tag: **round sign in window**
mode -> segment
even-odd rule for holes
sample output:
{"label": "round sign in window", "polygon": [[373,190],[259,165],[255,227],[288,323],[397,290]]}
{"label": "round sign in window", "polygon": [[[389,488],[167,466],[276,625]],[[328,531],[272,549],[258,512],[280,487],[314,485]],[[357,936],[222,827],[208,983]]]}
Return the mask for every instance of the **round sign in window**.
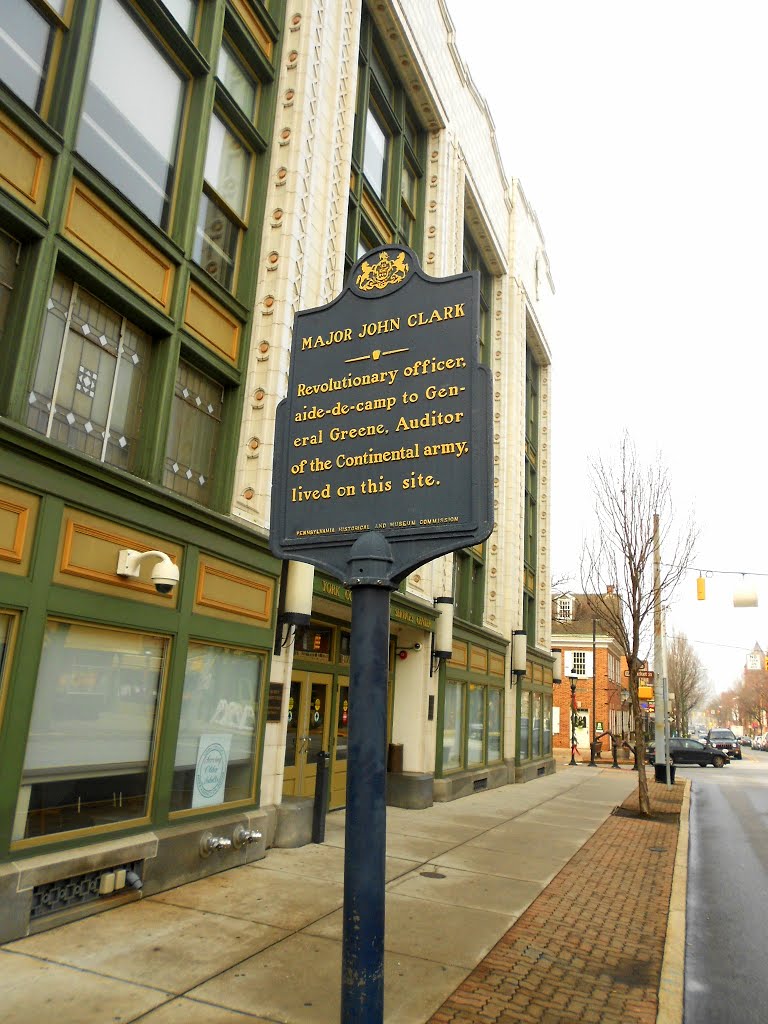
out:
{"label": "round sign in window", "polygon": [[217,741],[206,746],[201,753],[198,761],[195,779],[198,790],[203,798],[209,799],[215,796],[223,789],[226,779],[228,758],[224,747]]}

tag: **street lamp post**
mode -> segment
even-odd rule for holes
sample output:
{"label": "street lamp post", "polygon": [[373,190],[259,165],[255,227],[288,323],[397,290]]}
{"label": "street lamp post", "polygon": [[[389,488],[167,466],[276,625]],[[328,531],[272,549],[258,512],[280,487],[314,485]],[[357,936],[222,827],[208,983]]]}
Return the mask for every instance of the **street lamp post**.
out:
{"label": "street lamp post", "polygon": [[574,766],[578,763],[575,758],[576,740],[576,684],[577,677],[574,675],[570,675],[571,701],[571,759],[568,766]]}
{"label": "street lamp post", "polygon": [[589,767],[597,767],[595,760],[597,743],[596,728],[596,625],[597,619],[593,616],[592,623],[592,730],[592,734],[590,746],[590,756]]}

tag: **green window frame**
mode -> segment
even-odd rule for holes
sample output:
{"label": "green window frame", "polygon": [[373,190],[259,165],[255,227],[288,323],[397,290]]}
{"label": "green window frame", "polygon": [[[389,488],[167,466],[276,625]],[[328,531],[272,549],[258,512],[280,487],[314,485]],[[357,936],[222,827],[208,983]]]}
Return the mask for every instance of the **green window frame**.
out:
{"label": "green window frame", "polygon": [[67,28],[68,0],[37,0],[36,4],[27,0],[5,0],[3,12],[4,16],[0,25],[0,80],[22,101],[38,114],[44,114],[55,63],[56,48],[63,30]]}
{"label": "green window frame", "polygon": [[346,259],[347,271],[367,251],[383,244],[404,244],[419,252],[423,237],[424,184],[426,138],[407,96],[407,92],[390,63],[382,39],[373,25],[368,11],[364,8],[361,26],[356,124],[353,144]]}
{"label": "green window frame", "polygon": [[482,625],[484,609],[485,585],[485,542],[454,553],[453,576],[454,614],[456,618],[478,625]]}
{"label": "green window frame", "polygon": [[523,595],[523,625],[530,645],[535,644],[535,598],[537,567],[538,527],[538,486],[537,457],[539,426],[540,367],[530,346],[526,346],[525,417],[526,436],[525,441],[524,490],[524,572]]}
{"label": "green window frame", "polygon": [[484,365],[489,365],[491,345],[493,290],[493,278],[473,237],[466,222],[464,228],[463,257],[463,271],[478,271],[480,278],[480,313],[479,336],[479,361]]}

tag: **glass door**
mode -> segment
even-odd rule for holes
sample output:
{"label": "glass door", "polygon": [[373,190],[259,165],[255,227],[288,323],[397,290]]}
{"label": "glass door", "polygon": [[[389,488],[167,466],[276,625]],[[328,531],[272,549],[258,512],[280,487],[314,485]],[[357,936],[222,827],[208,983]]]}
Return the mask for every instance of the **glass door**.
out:
{"label": "glass door", "polygon": [[284,770],[283,795],[314,796],[318,752],[328,750],[329,728],[328,714],[333,676],[311,672],[294,672],[290,687]]}
{"label": "glass door", "polygon": [[348,750],[349,698],[349,683],[347,678],[341,677],[339,681],[335,721],[335,733],[331,764],[331,778],[330,809],[345,807],[346,797],[347,762]]}

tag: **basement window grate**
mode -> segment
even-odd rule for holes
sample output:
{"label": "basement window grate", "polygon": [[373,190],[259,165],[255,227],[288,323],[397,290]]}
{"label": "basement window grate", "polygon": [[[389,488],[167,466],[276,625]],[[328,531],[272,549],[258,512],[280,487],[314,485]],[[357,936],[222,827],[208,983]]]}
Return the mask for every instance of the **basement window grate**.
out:
{"label": "basement window grate", "polygon": [[[35,886],[33,892],[30,920],[38,919],[65,909],[105,899],[99,892],[101,876],[122,870],[133,872],[141,876],[142,862],[137,861],[113,866],[106,866],[97,870]],[[108,895],[124,894],[132,891],[130,886],[124,886]]]}
{"label": "basement window grate", "polygon": [[486,790],[488,785],[488,781],[487,776],[483,778],[474,780],[473,785],[473,791],[477,792],[480,791]]}
{"label": "basement window grate", "polygon": [[546,766],[543,766],[537,769],[537,777],[541,777],[545,775],[546,770]]}

